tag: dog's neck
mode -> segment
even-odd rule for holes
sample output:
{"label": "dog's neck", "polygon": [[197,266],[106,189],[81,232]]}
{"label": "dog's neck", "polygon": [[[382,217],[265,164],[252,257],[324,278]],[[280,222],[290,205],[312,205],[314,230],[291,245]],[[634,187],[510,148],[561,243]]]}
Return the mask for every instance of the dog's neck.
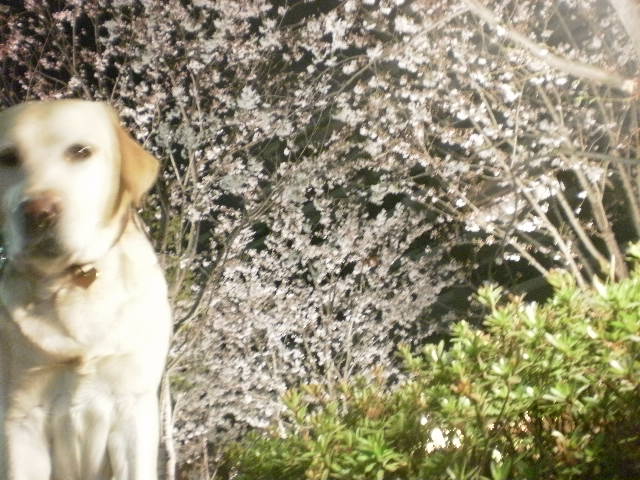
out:
{"label": "dog's neck", "polygon": [[[74,264],[67,268],[63,274],[68,276],[72,284],[83,289],[88,289],[98,277],[100,273],[96,265],[96,261],[80,264]],[[105,255],[111,251],[116,244],[120,241],[126,230],[129,223],[134,220],[134,215],[131,209],[127,209],[122,217],[120,221],[120,228],[111,245],[107,250]]]}

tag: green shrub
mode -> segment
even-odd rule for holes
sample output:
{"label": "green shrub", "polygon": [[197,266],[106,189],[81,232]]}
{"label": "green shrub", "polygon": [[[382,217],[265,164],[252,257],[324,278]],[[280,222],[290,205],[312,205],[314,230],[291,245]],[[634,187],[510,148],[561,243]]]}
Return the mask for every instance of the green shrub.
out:
{"label": "green shrub", "polygon": [[402,350],[410,379],[389,392],[381,379],[361,379],[357,383],[332,386],[311,385],[287,394],[290,424],[266,435],[255,433],[229,450],[226,465],[232,478],[257,480],[266,479],[417,479],[609,479],[640,478],[640,404],[638,380],[640,341],[640,272],[637,268],[629,279],[613,284],[596,283],[594,289],[579,290],[569,276],[558,272],[549,279],[556,292],[544,306],[513,299],[500,307],[501,290],[489,286],[478,294],[490,312],[481,331],[463,322],[454,327],[452,344],[427,345],[418,356]]}

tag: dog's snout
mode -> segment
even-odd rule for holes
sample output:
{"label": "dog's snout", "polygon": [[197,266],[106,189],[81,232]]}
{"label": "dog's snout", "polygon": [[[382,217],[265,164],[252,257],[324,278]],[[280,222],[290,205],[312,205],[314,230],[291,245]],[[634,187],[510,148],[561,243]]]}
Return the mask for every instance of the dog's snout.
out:
{"label": "dog's snout", "polygon": [[50,227],[54,225],[60,213],[60,201],[54,194],[47,192],[31,196],[20,203],[20,209],[25,225],[25,229],[32,232],[42,230]]}

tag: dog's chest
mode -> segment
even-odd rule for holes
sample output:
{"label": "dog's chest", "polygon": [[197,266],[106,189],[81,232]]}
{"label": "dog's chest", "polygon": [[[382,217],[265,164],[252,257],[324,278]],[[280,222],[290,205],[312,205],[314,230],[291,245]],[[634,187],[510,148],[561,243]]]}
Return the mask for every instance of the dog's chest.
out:
{"label": "dog's chest", "polygon": [[125,316],[133,300],[123,287],[112,283],[108,289],[103,288],[103,282],[97,280],[89,289],[71,285],[64,285],[52,291],[42,286],[38,292],[32,289],[28,296],[14,295],[12,299],[5,303],[17,342],[23,342],[46,356],[54,357],[58,361],[67,359],[116,353],[118,346],[112,339],[126,338],[126,333],[121,330],[126,327]]}

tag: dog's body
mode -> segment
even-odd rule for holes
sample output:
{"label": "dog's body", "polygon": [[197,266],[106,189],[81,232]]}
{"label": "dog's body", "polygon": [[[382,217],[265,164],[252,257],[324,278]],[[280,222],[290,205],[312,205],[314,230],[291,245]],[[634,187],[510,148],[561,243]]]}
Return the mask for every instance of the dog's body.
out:
{"label": "dog's body", "polygon": [[157,478],[158,416],[157,392],[168,347],[171,325],[165,281],[156,256],[131,209],[154,183],[158,163],[119,127],[115,116],[106,105],[80,101],[57,101],[19,105],[0,114],[0,209],[7,260],[0,282],[0,422],[0,480],[62,480],[153,479]]}

